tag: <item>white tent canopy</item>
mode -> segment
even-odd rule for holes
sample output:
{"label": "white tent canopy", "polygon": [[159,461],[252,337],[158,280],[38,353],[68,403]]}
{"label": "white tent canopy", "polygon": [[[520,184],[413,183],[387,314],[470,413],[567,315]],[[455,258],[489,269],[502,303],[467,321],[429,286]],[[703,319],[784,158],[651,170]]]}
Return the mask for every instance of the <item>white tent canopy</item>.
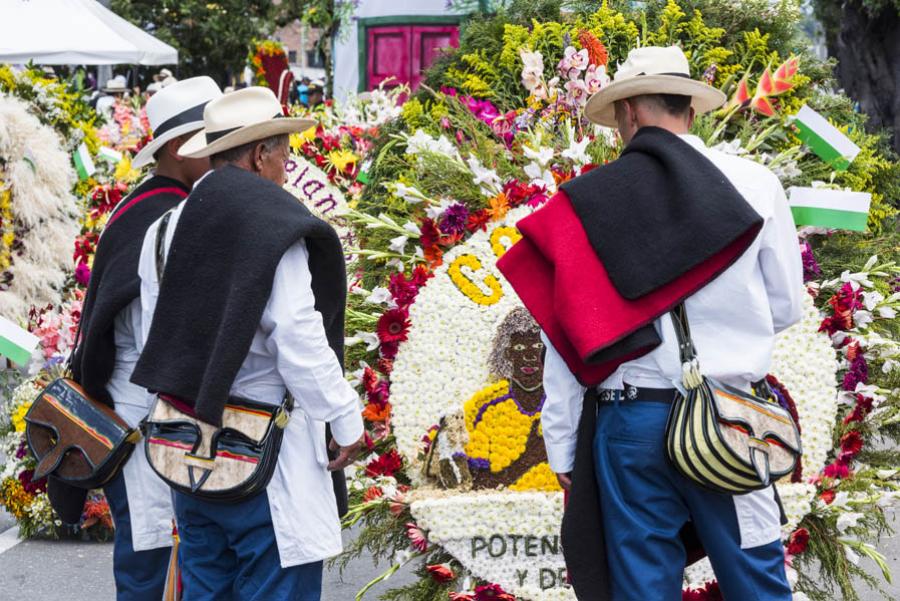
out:
{"label": "white tent canopy", "polygon": [[26,63],[30,61],[39,64],[61,65],[68,64],[131,64],[156,65],[177,63],[178,57],[176,49],[158,40],[104,7],[94,0],[0,0],[0,63]]}

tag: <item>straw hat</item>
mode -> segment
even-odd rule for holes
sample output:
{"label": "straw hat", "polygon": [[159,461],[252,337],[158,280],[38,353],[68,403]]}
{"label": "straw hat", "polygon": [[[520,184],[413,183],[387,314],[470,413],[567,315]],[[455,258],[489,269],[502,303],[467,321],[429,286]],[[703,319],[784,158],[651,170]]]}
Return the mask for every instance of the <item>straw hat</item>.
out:
{"label": "straw hat", "polygon": [[133,167],[142,167],[153,162],[155,153],[167,142],[182,135],[199,130],[203,128],[203,112],[206,105],[211,101],[223,95],[213,78],[201,76],[178,81],[164,88],[157,83],[150,85],[158,87],[146,104],[146,112],[154,138],[138,152],[132,162]]}
{"label": "straw hat", "polygon": [[179,153],[190,158],[203,158],[245,144],[277,135],[305,131],[316,124],[315,120],[283,117],[282,106],[268,87],[254,86],[225,95],[209,103],[204,110],[204,128],[182,146]]}
{"label": "straw hat", "polygon": [[669,47],[645,47],[632,50],[624,63],[620,64],[612,82],[590,97],[584,109],[586,117],[592,122],[609,127],[617,127],[614,111],[614,103],[619,100],[647,94],[667,94],[692,96],[692,106],[699,115],[722,107],[727,97],[720,91],[702,82],[691,79],[689,63],[683,51],[674,45]]}
{"label": "straw hat", "polygon": [[124,75],[116,75],[116,76],[108,80],[102,90],[103,92],[110,93],[123,93],[128,91],[126,79]]}

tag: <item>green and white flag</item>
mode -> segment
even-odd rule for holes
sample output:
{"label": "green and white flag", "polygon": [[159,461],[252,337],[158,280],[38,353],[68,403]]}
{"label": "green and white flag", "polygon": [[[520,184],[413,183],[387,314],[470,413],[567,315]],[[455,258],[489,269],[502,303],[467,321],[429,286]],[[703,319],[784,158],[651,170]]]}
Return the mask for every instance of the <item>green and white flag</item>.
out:
{"label": "green and white flag", "polygon": [[870,193],[836,190],[825,188],[791,187],[789,191],[789,201],[796,225],[860,231],[866,231],[871,198]]}
{"label": "green and white flag", "polygon": [[122,160],[123,154],[111,148],[104,146],[99,148],[98,153],[99,157],[105,160],[114,164],[118,164]]}
{"label": "green and white flag", "polygon": [[81,143],[74,155],[74,163],[80,180],[85,180],[97,171],[89,151],[85,143]]}
{"label": "green and white flag", "polygon": [[17,325],[17,324],[1,316],[0,317],[0,354],[7,357],[14,362],[20,365],[25,365],[30,361],[32,354],[37,347],[40,340],[38,337]]}
{"label": "green and white flag", "polygon": [[860,151],[860,148],[819,113],[804,105],[793,119],[798,131],[798,135],[809,148],[823,160],[837,170],[846,170]]}

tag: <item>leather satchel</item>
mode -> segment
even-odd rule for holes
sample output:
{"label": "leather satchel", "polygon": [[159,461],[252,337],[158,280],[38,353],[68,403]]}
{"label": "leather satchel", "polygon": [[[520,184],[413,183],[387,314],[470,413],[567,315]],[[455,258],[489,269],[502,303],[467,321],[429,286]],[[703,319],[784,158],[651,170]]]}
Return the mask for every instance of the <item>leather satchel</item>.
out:
{"label": "leather satchel", "polygon": [[26,442],[37,463],[33,478],[39,479],[52,475],[66,484],[83,489],[99,488],[113,478],[130,455],[141,433],[130,426],[110,408],[90,398],[80,385],[68,378],[59,378],[50,383],[35,400],[26,415]]}
{"label": "leather satchel", "polygon": [[[145,439],[144,451],[152,468],[172,489],[206,500],[233,503],[255,495],[264,490],[274,473],[284,432],[293,408],[293,398],[288,393],[280,406],[234,397],[228,399],[222,416],[222,427],[216,427],[178,408],[177,403],[169,402],[160,394],[141,426]],[[162,282],[166,262],[165,239],[172,211],[162,217],[155,241],[157,279]]]}
{"label": "leather satchel", "polygon": [[781,406],[770,393],[767,398],[745,392],[702,375],[691,336],[684,305],[680,304],[672,313],[683,367],[683,383],[687,393],[678,395],[672,405],[666,429],[667,455],[680,473],[707,489],[726,494],[741,494],[768,487],[771,483],[793,472],[802,451],[799,431],[789,411]]}
{"label": "leather satchel", "polygon": [[264,490],[271,478],[276,466],[284,430],[288,423],[294,400],[287,394],[283,403],[279,406],[233,397],[226,404],[220,428],[207,423],[179,409],[159,396],[149,414],[142,424],[145,441],[145,452],[152,469],[173,489],[205,500],[232,503],[248,498]]}

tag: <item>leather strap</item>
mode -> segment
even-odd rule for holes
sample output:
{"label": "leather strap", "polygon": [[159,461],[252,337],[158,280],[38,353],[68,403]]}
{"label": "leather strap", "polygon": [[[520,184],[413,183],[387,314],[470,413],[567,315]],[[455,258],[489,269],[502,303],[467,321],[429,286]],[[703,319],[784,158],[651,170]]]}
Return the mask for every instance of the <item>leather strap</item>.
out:
{"label": "leather strap", "polygon": [[155,247],[155,256],[156,270],[158,281],[161,284],[165,266],[166,260],[165,240],[169,223],[172,213],[171,209],[165,213],[162,218],[156,234]]}

